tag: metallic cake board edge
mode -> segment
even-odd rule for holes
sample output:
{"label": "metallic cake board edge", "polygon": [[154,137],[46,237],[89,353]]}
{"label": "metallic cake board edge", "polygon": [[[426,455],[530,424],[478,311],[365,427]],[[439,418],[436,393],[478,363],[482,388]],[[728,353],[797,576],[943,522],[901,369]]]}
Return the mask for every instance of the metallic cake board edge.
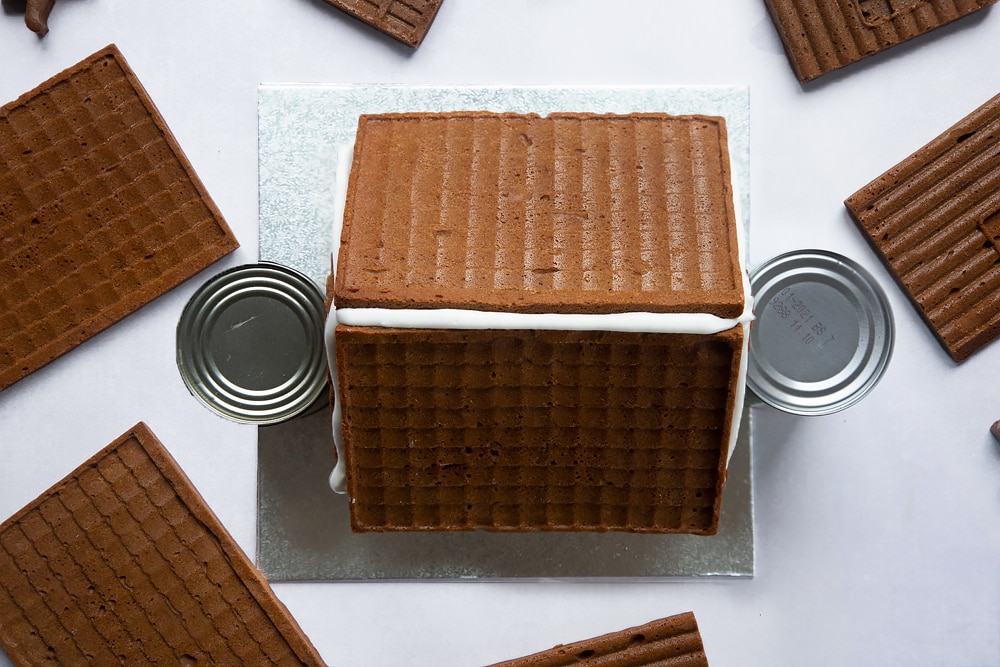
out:
{"label": "metallic cake board edge", "polygon": [[754,575],[751,420],[751,410],[747,406],[723,499],[719,532],[716,536],[554,532],[526,533],[457,532],[453,533],[351,533],[347,498],[330,492],[326,476],[333,462],[333,447],[329,439],[329,415],[322,411],[281,424],[259,428],[259,499],[258,566],[271,581],[450,580],[664,578],[706,576],[749,577]]}
{"label": "metallic cake board edge", "polygon": [[[594,579],[703,577],[753,577],[754,549],[751,401],[747,401],[724,496],[719,534],[711,536],[610,533],[430,533],[354,534],[349,529],[347,499],[330,491],[327,482],[334,460],[329,413],[323,410],[278,425],[258,427],[258,566],[271,581]],[[739,208],[747,229],[749,206],[749,96],[746,87],[515,87],[265,84],[258,89],[260,258],[300,270],[322,285],[329,270],[334,184],[340,147],[353,141],[358,116],[362,112],[471,109],[544,113],[561,110],[608,112],[649,111],[725,115]]]}

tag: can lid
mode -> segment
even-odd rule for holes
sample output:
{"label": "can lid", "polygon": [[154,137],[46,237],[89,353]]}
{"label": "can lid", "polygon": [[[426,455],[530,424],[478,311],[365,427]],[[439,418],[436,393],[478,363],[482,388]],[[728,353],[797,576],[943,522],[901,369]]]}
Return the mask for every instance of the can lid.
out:
{"label": "can lid", "polygon": [[323,333],[325,310],[323,296],[313,281],[299,272],[277,264],[263,262],[233,268],[216,275],[197,290],[184,309],[177,327],[177,366],[190,392],[212,410],[225,417],[241,423],[271,424],[284,421],[307,410],[325,390],[328,380]]}
{"label": "can lid", "polygon": [[805,250],[782,254],[750,272],[750,281],[755,303],[755,319],[751,329],[747,385],[762,401],[787,412],[803,415],[829,414],[846,408],[863,398],[879,381],[891,358],[894,336],[893,318],[886,296],[870,274],[850,259],[828,251]]}

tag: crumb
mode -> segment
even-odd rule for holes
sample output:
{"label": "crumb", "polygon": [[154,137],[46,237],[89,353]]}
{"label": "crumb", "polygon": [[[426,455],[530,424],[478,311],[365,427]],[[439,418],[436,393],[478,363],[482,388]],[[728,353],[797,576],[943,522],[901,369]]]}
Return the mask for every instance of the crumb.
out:
{"label": "crumb", "polygon": [[27,27],[41,37],[45,35],[48,31],[47,19],[55,3],[55,0],[26,0],[25,7],[25,23]]}

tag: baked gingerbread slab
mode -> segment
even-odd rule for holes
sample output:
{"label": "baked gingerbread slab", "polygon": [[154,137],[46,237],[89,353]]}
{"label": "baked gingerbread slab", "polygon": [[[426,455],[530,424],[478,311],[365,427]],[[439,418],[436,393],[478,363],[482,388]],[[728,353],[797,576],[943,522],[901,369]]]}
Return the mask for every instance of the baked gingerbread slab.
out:
{"label": "baked gingerbread slab", "polygon": [[0,109],[0,391],[191,277],[238,246],[236,239],[149,97],[117,48],[112,44]]}
{"label": "baked gingerbread slab", "polygon": [[336,335],[352,525],[354,531],[487,529],[499,531],[570,530],[713,534],[718,530],[731,416],[742,343],[741,329],[710,335],[678,334],[634,334],[617,332],[380,330],[340,325]]}
{"label": "baked gingerbread slab", "polygon": [[689,612],[651,622],[647,624],[567,645],[560,645],[546,651],[520,658],[495,664],[490,667],[684,667],[709,667],[700,634],[694,614]]}
{"label": "baked gingerbread slab", "polygon": [[140,422],[0,526],[0,646],[15,665],[163,664],[322,665],[323,661],[260,574],[204,502],[175,461],[148,428]]}
{"label": "baked gingerbread slab", "polygon": [[[450,112],[363,116],[360,121],[347,194],[334,292],[338,323],[334,332],[347,489],[355,531],[420,530],[717,532],[728,450],[738,398],[744,331],[738,320],[745,308],[725,123],[721,117],[584,113],[526,114]],[[440,308],[487,314],[708,314],[726,321],[719,330],[703,333],[664,331],[476,327],[475,318],[459,327],[427,325],[416,328],[351,323],[346,312],[356,308],[439,313]]]}
{"label": "baked gingerbread slab", "polygon": [[361,116],[358,128],[335,285],[337,307],[466,308],[520,312],[705,312],[725,317],[739,317],[744,305],[725,119],[696,115],[555,113],[548,115],[453,112]]}
{"label": "baked gingerbread slab", "polygon": [[324,0],[329,4],[339,9],[412,48],[417,48],[425,37],[441,5],[444,0]]}
{"label": "baked gingerbread slab", "polygon": [[765,0],[795,74],[801,82],[806,82],[940,27],[992,4],[996,0]]}
{"label": "baked gingerbread slab", "polygon": [[1000,335],[1000,98],[999,94],[846,200],[845,204],[852,218],[952,358],[961,362]]}

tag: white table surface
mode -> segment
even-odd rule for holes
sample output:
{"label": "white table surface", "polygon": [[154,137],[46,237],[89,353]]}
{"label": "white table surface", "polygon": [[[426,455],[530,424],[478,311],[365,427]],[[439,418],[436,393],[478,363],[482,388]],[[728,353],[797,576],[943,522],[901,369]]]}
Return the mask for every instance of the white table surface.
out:
{"label": "white table surface", "polygon": [[205,272],[0,394],[0,519],[12,514],[134,423],[145,420],[173,454],[228,529],[250,555],[255,551],[256,429],[219,419],[188,395],[174,365],[174,329],[181,310],[195,288],[216,271],[257,259],[257,85],[262,82],[373,82],[459,84],[747,84],[751,93],[751,266],[785,251],[816,246],[848,255],[869,269],[889,294],[898,327],[895,356],[883,381],[863,403],[830,417],[794,417],[766,408],[755,411],[756,574],[753,578],[641,582],[399,583],[275,584],[275,590],[330,665],[482,665],[689,610],[696,612],[712,667],[885,665],[975,667],[1000,666],[1000,450],[987,430],[1000,415],[1000,341],[958,366],[950,361],[852,225],[842,204],[846,197],[1000,91],[1000,12],[990,9],[804,87],[795,79],[761,0],[447,0],[420,50],[413,53],[316,0],[59,0],[51,14],[49,35],[39,40],[6,4],[0,15],[0,102],[10,100],[112,41],[118,44],[159,108],[243,246]]}

